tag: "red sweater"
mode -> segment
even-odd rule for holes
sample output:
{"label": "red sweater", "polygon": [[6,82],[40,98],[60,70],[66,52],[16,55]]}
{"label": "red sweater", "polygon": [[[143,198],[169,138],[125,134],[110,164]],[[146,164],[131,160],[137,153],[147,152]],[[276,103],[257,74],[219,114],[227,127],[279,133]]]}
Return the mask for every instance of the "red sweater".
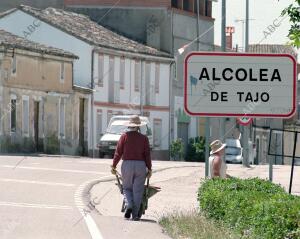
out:
{"label": "red sweater", "polygon": [[123,133],[119,140],[115,152],[113,162],[113,166],[116,167],[122,156],[123,161],[124,160],[138,160],[145,161],[146,165],[149,170],[151,170],[152,166],[150,154],[150,149],[148,137],[138,132],[134,131]]}

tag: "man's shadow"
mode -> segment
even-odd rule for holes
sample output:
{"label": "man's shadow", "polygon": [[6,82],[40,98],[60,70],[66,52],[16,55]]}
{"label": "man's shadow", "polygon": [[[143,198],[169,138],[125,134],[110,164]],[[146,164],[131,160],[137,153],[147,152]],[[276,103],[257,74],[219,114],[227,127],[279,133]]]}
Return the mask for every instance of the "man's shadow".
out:
{"label": "man's shadow", "polygon": [[150,219],[140,219],[141,222],[146,222],[153,223],[157,224],[157,221]]}

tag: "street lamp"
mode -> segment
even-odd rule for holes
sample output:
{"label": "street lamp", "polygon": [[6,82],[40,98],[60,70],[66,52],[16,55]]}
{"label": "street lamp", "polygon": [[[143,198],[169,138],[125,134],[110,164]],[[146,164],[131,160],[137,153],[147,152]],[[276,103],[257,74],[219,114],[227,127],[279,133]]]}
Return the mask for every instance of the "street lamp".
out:
{"label": "street lamp", "polygon": [[[233,22],[239,23],[240,21],[242,24],[242,47],[245,51],[246,46],[245,43],[245,24],[247,20],[245,19],[237,19]],[[249,21],[252,20],[257,20],[255,19],[248,19]]]}

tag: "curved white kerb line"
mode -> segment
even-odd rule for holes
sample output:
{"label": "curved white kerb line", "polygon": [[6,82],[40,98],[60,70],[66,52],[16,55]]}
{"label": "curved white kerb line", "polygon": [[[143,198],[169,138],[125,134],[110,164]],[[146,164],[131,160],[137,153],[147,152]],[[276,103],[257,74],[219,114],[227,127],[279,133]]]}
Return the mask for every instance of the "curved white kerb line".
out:
{"label": "curved white kerb line", "polygon": [[86,224],[91,235],[92,239],[103,239],[103,237],[96,224],[90,215],[85,215],[85,213],[81,211],[81,213],[84,218]]}
{"label": "curved white kerb line", "polygon": [[[84,203],[83,199],[84,197],[84,189],[90,184],[96,180],[91,180],[93,181],[85,182],[84,184],[80,185],[76,192],[74,196],[75,197],[75,201],[76,207],[77,207],[85,222],[92,238],[93,239],[103,239],[103,237],[94,220],[93,219],[90,214],[87,214],[84,210],[85,205],[87,205],[87,203]],[[105,176],[100,178],[100,179],[104,179],[112,176]],[[99,180],[98,178],[97,182]]]}

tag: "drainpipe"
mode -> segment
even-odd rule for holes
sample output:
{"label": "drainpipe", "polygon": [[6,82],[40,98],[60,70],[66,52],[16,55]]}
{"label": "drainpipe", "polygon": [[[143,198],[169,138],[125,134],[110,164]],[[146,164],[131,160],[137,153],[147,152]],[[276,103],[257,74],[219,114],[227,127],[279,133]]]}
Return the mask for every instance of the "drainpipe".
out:
{"label": "drainpipe", "polygon": [[172,120],[173,106],[172,102],[173,103],[172,96],[173,98],[173,89],[172,91],[173,83],[172,85],[174,77],[173,71],[174,72],[173,68],[177,69],[173,66],[176,66],[176,62],[174,61],[168,66],[170,67],[169,70],[169,143],[168,141],[169,149],[169,160],[171,160],[171,156],[170,147],[173,137],[172,126]]}
{"label": "drainpipe", "polygon": [[91,129],[90,127],[91,135],[92,153],[92,158],[94,158],[94,59],[95,49],[92,50],[91,59],[91,87],[92,91],[91,100]]}
{"label": "drainpipe", "polygon": [[141,87],[140,92],[140,115],[143,116],[144,112],[143,106],[144,102],[144,79],[143,81],[144,73],[143,75],[144,71],[144,59],[141,59],[141,80],[140,89]]}
{"label": "drainpipe", "polygon": [[198,51],[200,51],[199,38],[198,38],[200,34],[199,33],[199,29],[200,23],[199,22],[200,14],[199,10],[200,12],[199,7],[199,0],[197,0],[197,43]]}
{"label": "drainpipe", "polygon": [[175,60],[169,65],[170,67],[170,73],[169,92],[169,145],[168,143],[169,149],[169,160],[171,160],[171,148],[170,148],[172,141],[174,138],[174,132],[173,128],[174,122],[174,110],[173,91],[173,80],[175,77],[177,68],[176,59],[174,52],[174,41],[173,16],[173,12],[174,11],[170,10],[170,18],[171,34],[172,32],[171,39],[171,45],[170,54],[171,52]]}

